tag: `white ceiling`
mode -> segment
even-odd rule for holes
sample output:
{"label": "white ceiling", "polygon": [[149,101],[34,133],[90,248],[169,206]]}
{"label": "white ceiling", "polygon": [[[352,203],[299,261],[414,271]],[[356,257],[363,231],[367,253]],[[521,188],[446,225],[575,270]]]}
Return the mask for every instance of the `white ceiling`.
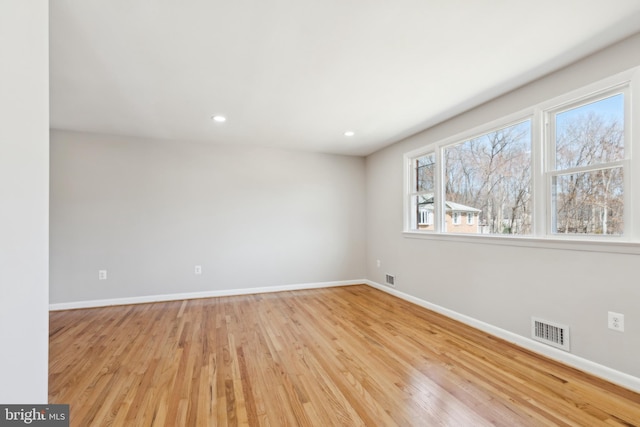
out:
{"label": "white ceiling", "polygon": [[[50,5],[50,48],[51,128],[229,144],[254,144],[354,155],[367,154],[570,63],[640,30],[640,0],[228,0],[51,0]],[[229,119],[223,125],[210,121],[213,114],[223,114]],[[354,130],[355,137],[344,137],[345,130]]]}

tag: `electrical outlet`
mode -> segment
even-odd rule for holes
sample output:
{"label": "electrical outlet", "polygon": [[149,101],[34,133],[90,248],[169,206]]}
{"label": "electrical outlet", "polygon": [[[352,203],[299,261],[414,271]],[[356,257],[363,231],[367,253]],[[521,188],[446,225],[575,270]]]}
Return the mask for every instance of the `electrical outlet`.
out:
{"label": "electrical outlet", "polygon": [[608,326],[610,329],[622,332],[624,331],[624,315],[619,313],[612,312],[608,312]]}
{"label": "electrical outlet", "polygon": [[195,265],[194,272],[195,275],[201,275],[202,273],[202,266],[200,265]]}
{"label": "electrical outlet", "polygon": [[381,261],[379,260],[377,260],[376,263],[377,268],[380,268],[381,266]]}
{"label": "electrical outlet", "polygon": [[98,279],[101,280],[107,280],[107,270],[99,270],[98,275]]}

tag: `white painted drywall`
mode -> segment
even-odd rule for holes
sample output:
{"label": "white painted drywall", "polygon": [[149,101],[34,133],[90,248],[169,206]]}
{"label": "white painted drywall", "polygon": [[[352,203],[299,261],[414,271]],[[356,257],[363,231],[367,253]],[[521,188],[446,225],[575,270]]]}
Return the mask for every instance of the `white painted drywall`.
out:
{"label": "white painted drywall", "polygon": [[23,403],[43,404],[47,402],[48,342],[48,139],[49,116],[48,95],[48,2],[44,0],[3,0],[0,4],[0,248],[0,404]]}
{"label": "white painted drywall", "polygon": [[[384,283],[384,273],[396,274],[396,288],[402,292],[453,311],[526,337],[530,337],[530,319],[532,315],[571,326],[572,354],[636,377],[640,377],[640,256],[632,255],[463,243],[451,241],[413,239],[403,236],[403,153],[451,136],[625,70],[640,65],[640,35],[636,35],[580,62],[444,123],[375,153],[367,158],[367,277],[374,282]],[[625,332],[621,333],[607,329],[607,310],[625,314]],[[635,174],[634,185],[640,188],[640,176]],[[376,260],[381,260],[381,268],[376,267]]]}
{"label": "white painted drywall", "polygon": [[[51,244],[50,303],[59,303],[159,295],[269,287],[365,278],[364,202],[365,162],[363,158],[262,148],[130,138],[53,130],[51,134]],[[108,280],[97,280],[100,268],[108,271]],[[202,275],[194,275],[194,265],[202,265]]]}

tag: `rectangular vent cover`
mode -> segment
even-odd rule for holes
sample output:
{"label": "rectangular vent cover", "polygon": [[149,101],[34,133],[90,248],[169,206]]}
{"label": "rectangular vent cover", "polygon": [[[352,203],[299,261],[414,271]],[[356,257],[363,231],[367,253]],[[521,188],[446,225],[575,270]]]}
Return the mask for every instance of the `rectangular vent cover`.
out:
{"label": "rectangular vent cover", "polygon": [[544,320],[538,318],[532,317],[532,338],[536,340],[566,351],[570,351],[570,342],[569,327],[567,326]]}
{"label": "rectangular vent cover", "polygon": [[388,274],[386,274],[386,284],[391,285],[389,286],[395,287],[395,276]]}

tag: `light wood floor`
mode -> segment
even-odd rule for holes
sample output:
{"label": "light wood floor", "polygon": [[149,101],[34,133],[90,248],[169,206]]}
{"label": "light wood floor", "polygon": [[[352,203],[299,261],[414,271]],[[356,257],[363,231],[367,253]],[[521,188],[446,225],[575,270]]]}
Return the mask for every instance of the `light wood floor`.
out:
{"label": "light wood floor", "polygon": [[55,312],[50,314],[50,403],[70,403],[71,426],[203,426],[208,425],[299,426],[482,426],[486,425],[519,426],[565,425],[580,426],[640,425],[640,395],[545,359],[365,285],[346,287]]}

